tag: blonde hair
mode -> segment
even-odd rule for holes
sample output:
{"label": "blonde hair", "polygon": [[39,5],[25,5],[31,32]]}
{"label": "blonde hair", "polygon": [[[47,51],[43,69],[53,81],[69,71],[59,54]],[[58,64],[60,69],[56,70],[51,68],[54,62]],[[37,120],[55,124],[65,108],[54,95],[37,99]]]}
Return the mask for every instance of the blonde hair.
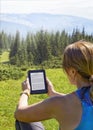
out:
{"label": "blonde hair", "polygon": [[71,44],[68,46],[66,48],[63,55],[63,68],[66,72],[66,69],[71,67],[75,68],[80,75],[84,78],[88,80],[91,84],[90,94],[92,101],[93,99],[93,43],[88,42],[84,41],[77,41],[79,42],[74,42],[76,43]]}

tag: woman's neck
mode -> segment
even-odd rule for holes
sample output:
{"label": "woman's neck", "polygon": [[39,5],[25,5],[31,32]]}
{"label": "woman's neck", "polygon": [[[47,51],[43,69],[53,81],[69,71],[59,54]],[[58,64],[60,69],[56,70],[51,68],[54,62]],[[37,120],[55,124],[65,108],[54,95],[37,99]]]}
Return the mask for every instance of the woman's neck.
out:
{"label": "woman's neck", "polygon": [[82,81],[78,80],[77,84],[76,82],[77,88],[88,87],[90,86],[90,82],[87,80],[80,80]]}

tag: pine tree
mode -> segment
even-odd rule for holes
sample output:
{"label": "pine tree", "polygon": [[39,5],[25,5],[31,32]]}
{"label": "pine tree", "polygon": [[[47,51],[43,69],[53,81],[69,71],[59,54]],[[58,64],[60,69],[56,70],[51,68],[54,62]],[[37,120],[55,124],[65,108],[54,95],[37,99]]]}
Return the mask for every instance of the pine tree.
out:
{"label": "pine tree", "polygon": [[17,54],[20,48],[20,36],[19,32],[17,32],[14,40],[14,43],[11,45],[9,58],[10,58],[10,63],[12,64],[16,64],[17,60],[18,61],[17,57],[18,58]]}
{"label": "pine tree", "polygon": [[26,39],[26,43],[27,47],[26,45],[27,55],[27,61],[29,65],[33,64],[33,55],[34,47],[32,47],[32,43],[33,45],[30,33],[29,32]]}
{"label": "pine tree", "polygon": [[43,61],[48,60],[49,56],[49,47],[48,49],[49,38],[46,31],[45,34],[43,30],[42,30],[36,34],[36,43],[37,47],[36,50],[35,61],[33,61],[37,64],[41,64]]}

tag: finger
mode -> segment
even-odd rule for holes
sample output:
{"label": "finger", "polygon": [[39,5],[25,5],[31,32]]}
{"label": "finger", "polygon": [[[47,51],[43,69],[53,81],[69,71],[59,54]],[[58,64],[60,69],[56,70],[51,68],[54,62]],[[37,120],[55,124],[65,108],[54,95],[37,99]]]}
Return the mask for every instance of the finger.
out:
{"label": "finger", "polygon": [[49,83],[50,81],[47,76],[46,78],[46,82]]}

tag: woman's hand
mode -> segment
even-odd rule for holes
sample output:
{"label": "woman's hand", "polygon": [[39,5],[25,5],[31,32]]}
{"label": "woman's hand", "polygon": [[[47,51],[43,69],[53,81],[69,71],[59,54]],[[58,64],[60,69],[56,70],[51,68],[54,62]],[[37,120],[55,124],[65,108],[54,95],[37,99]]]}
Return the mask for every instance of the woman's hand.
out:
{"label": "woman's hand", "polygon": [[47,78],[46,79],[48,90],[48,96],[54,96],[56,92],[54,89],[54,87],[50,80]]}
{"label": "woman's hand", "polygon": [[28,91],[29,95],[30,93],[30,86],[28,78],[23,82],[22,83],[22,90],[24,91]]}

